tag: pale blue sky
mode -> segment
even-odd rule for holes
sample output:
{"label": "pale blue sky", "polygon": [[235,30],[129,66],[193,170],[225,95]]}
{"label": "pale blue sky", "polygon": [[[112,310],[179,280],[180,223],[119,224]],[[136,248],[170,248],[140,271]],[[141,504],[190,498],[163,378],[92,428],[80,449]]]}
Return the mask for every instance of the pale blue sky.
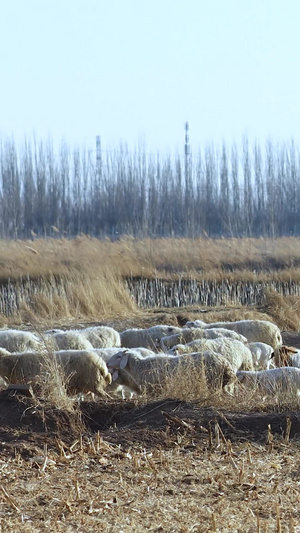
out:
{"label": "pale blue sky", "polygon": [[239,142],[244,134],[263,143],[268,136],[275,142],[295,140],[300,146],[300,4],[298,0],[0,0],[1,83],[0,88],[0,137],[12,136],[18,141],[35,133],[38,138],[45,140],[49,134],[57,144],[64,138],[68,144],[94,148],[96,135],[100,133],[103,149],[117,145],[122,141],[133,147],[144,141],[148,151],[165,152],[182,149],[184,142],[184,122],[189,120],[191,145],[194,150],[208,143]]}

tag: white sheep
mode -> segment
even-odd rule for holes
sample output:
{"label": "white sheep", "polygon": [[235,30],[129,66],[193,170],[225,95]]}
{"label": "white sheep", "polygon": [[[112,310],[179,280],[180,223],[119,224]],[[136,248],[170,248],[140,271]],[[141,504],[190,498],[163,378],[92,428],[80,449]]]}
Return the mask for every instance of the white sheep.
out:
{"label": "white sheep", "polygon": [[265,343],[259,342],[251,342],[246,345],[250,350],[252,354],[253,361],[253,365],[255,370],[268,370],[269,368],[274,366],[272,359],[272,355],[274,351],[273,347]]}
{"label": "white sheep", "polygon": [[[105,361],[105,362],[113,355],[118,352],[128,350],[128,348],[112,347],[106,347],[108,348],[93,349],[91,350],[101,356]],[[132,348],[131,351],[133,351],[137,353],[142,357],[152,356],[156,353],[149,349],[141,347],[135,347],[137,348]]]}
{"label": "white sheep", "polygon": [[43,337],[44,342],[47,348],[55,350],[86,350],[93,349],[93,346],[86,337],[76,330],[72,330],[62,331],[54,330],[54,332],[49,333]]}
{"label": "white sheep", "polygon": [[198,352],[202,352],[209,350],[221,355],[229,361],[234,371],[241,370],[253,370],[253,360],[251,352],[247,346],[241,341],[232,339],[223,337],[225,338],[209,339],[196,339],[185,345],[180,345],[173,348],[173,354],[186,354],[197,351]]}
{"label": "white sheep", "polygon": [[279,368],[275,368],[261,371],[237,371],[236,374],[238,381],[248,388],[252,390],[256,388],[261,392],[265,394],[274,394],[282,392],[300,395],[300,368],[290,367],[283,367]]}
{"label": "white sheep", "polygon": [[[115,378],[107,387],[107,392],[120,395],[124,400],[128,389],[130,392],[129,394],[131,397],[132,393],[140,394],[140,387],[133,378],[129,374],[126,378],[126,384],[123,383],[119,376],[115,374]],[[124,352],[128,350],[127,348],[113,347],[109,347],[107,348],[95,349],[91,350],[101,358],[102,358],[106,364],[116,353]],[[145,351],[148,355],[154,355],[154,352],[151,351],[144,348],[136,348],[131,350],[138,354],[138,357],[146,357]]]}
{"label": "white sheep", "polygon": [[14,329],[9,329],[5,330],[0,330],[0,347],[5,349],[12,353],[16,352],[29,351],[36,351],[41,349],[42,345],[41,341],[38,336],[33,333],[29,331],[25,331]]}
{"label": "white sheep", "polygon": [[240,342],[247,343],[247,339],[242,335],[234,331],[223,328],[214,328],[208,329],[188,327],[189,328],[184,328],[178,333],[165,337],[161,338],[159,345],[162,350],[166,351],[178,344],[186,344],[191,342],[197,339],[208,339],[225,338],[229,338],[235,340],[239,340]]}
{"label": "white sheep", "polygon": [[93,348],[119,347],[121,347],[121,341],[119,332],[113,328],[109,326],[93,326],[91,327],[85,328],[81,330],[78,330],[81,334],[85,336],[88,341],[92,344]]}
{"label": "white sheep", "polygon": [[207,324],[205,326],[201,326],[205,329],[218,328],[224,328],[228,329],[233,330],[247,338],[248,342],[263,342],[270,345],[274,348],[282,344],[282,338],[280,330],[277,325],[268,321],[264,320],[241,320],[234,322],[219,322]]}
{"label": "white sheep", "polygon": [[180,356],[176,357],[165,354],[157,354],[144,358],[133,350],[126,350],[115,354],[107,363],[108,369],[112,372],[113,380],[118,378],[122,384],[131,387],[127,380],[129,375],[137,384],[142,392],[143,388],[150,392],[155,386],[163,386],[167,378],[177,371],[181,373],[186,372],[192,377],[196,371],[202,372],[204,368],[207,386],[212,389],[218,388],[220,386],[225,389],[234,383],[236,379],[235,374],[231,366],[226,359],[219,355],[209,351],[202,353],[193,353],[186,356]]}
{"label": "white sheep", "polygon": [[197,327],[201,328],[206,326],[207,324],[207,323],[199,319],[197,319],[193,321],[187,321],[184,327],[186,328],[190,327],[194,328]]}
{"label": "white sheep", "polygon": [[[94,326],[80,329],[66,330],[54,329],[46,331],[44,335],[49,335],[60,338],[60,334],[65,334],[69,335],[71,344],[72,335],[76,336],[80,335],[81,342],[78,340],[78,348],[75,348],[76,341],[74,339],[74,348],[66,342],[66,347],[62,346],[62,347],[59,346],[60,349],[88,349],[95,348],[116,347],[120,347],[121,345],[120,335],[118,331],[111,327],[107,326]],[[87,340],[84,346],[83,336]],[[63,338],[60,344],[64,344]],[[79,346],[80,342],[82,345],[82,347]]]}
{"label": "white sheep", "polygon": [[275,348],[272,355],[273,361],[276,367],[288,366],[300,368],[300,350],[294,347],[287,346],[283,344],[282,346]]}
{"label": "white sheep", "polygon": [[[163,352],[166,353],[169,355],[178,356],[176,355],[181,355],[189,353],[191,353],[195,350],[194,349],[187,346],[187,344],[184,344],[180,343],[165,351]],[[190,344],[194,343],[196,341],[192,341]]]}
{"label": "white sheep", "polygon": [[120,333],[121,342],[121,346],[128,348],[143,347],[152,349],[156,348],[160,340],[164,337],[179,333],[183,330],[179,327],[164,325],[157,325],[147,328],[133,328],[125,330]]}
{"label": "white sheep", "polygon": [[69,394],[74,394],[91,392],[98,395],[104,395],[104,388],[111,383],[111,376],[103,359],[91,351],[85,350],[72,350],[58,351],[51,354],[43,354],[36,352],[27,352],[11,354],[6,349],[0,349],[0,374],[8,383],[26,383],[31,382],[34,387],[38,385],[42,376],[46,376],[48,372],[55,371],[51,363],[55,363],[61,368],[67,389]]}

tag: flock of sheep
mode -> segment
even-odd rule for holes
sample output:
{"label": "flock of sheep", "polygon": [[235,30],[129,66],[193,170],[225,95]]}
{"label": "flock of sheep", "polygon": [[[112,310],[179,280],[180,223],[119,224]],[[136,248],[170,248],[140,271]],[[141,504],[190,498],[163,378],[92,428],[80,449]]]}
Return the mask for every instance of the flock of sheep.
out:
{"label": "flock of sheep", "polygon": [[74,395],[90,393],[100,396],[118,393],[125,397],[125,393],[140,394],[144,391],[151,391],[158,385],[162,386],[168,377],[176,372],[185,373],[194,373],[195,379],[199,379],[198,371],[202,372],[208,388],[213,390],[219,388],[232,393],[237,382],[252,389],[255,385],[264,393],[274,393],[275,388],[300,395],[300,354],[296,349],[283,346],[281,332],[275,324],[265,320],[244,320],[233,322],[206,323],[198,319],[187,323],[183,328],[166,325],[158,325],[147,328],[133,328],[120,332],[109,326],[98,326],[77,330],[50,330],[40,334],[14,329],[0,330],[0,373],[4,387],[8,384],[30,383],[34,389],[50,371],[49,363],[54,363],[62,374],[69,394]]}

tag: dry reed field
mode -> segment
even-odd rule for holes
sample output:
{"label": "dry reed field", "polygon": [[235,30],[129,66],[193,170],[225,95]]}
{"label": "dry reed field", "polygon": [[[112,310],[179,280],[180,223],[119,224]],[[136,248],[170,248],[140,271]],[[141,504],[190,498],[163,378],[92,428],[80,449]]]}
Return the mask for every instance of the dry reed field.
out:
{"label": "dry reed field", "polygon": [[[206,238],[192,239],[152,239],[136,240],[128,236],[112,242],[108,239],[100,240],[83,235],[71,240],[63,238],[39,239],[28,241],[0,241],[0,288],[9,307],[16,302],[20,304],[7,313],[5,319],[0,315],[0,321],[20,323],[62,320],[71,321],[86,320],[99,321],[137,315],[140,311],[125,287],[124,280],[130,278],[163,279],[194,279],[213,281],[249,281],[256,283],[268,281],[300,282],[300,239],[291,237],[274,239],[212,239]],[[289,314],[291,323],[282,324],[284,328],[298,329],[298,298],[290,297],[283,299],[278,295],[268,295],[270,305],[268,310],[277,322]],[[284,313],[279,311],[286,306]]]}
{"label": "dry reed field", "polygon": [[52,274],[56,276],[68,274],[70,270],[95,272],[97,268],[107,266],[120,276],[143,276],[153,277],[157,275],[170,277],[184,274],[205,276],[211,279],[225,274],[240,272],[247,276],[259,279],[265,276],[293,276],[299,280],[300,254],[300,239],[295,237],[270,238],[214,239],[207,238],[187,239],[182,238],[154,239],[146,238],[140,241],[130,237],[123,237],[115,241],[108,239],[99,240],[85,235],[72,239],[58,238],[37,239],[29,241],[0,241],[0,270],[1,280],[16,279],[20,276],[28,276],[35,278]]}
{"label": "dry reed field", "polygon": [[[146,531],[167,533],[246,532],[300,532],[300,434],[299,399],[279,392],[267,397],[254,388],[251,392],[238,385],[233,396],[221,391],[208,392],[200,377],[196,380],[189,375],[175,375],[160,391],[129,400],[108,399],[91,402],[66,401],[63,391],[55,396],[27,398],[20,395],[0,395],[0,531],[4,533],[54,531],[68,533],[98,531],[114,533],[138,533]],[[2,286],[26,281],[31,286],[17,312],[8,316],[0,315],[2,327],[10,326],[37,331],[52,327],[68,328],[90,324],[108,324],[120,331],[129,327],[146,327],[158,324],[182,325],[186,320],[200,318],[206,321],[252,318],[271,319],[284,331],[284,341],[300,347],[299,327],[300,303],[298,298],[270,292],[263,308],[229,305],[203,309],[198,306],[170,309],[139,309],[123,283],[129,276],[171,279],[188,276],[210,279],[293,279],[296,283],[300,278],[300,239],[289,238],[273,239],[168,239],[136,241],[128,237],[114,242],[81,236],[73,240],[58,239],[0,242],[0,276]],[[47,384],[48,391],[58,377],[50,375]]]}

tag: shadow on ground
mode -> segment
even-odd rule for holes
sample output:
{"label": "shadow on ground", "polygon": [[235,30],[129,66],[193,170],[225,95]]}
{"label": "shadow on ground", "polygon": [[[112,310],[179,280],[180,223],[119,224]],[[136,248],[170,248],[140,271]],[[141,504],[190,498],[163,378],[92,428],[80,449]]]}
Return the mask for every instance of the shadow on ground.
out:
{"label": "shadow on ground", "polygon": [[265,444],[267,440],[268,426],[272,434],[284,437],[287,425],[287,418],[291,420],[290,438],[300,438],[300,416],[298,411],[277,413],[255,412],[236,412],[199,406],[196,402],[186,402],[170,399],[152,402],[142,405],[132,401],[118,401],[106,403],[94,403],[83,402],[79,408],[73,412],[59,410],[46,404],[36,403],[33,399],[15,397],[0,399],[0,453],[8,455],[17,452],[27,455],[35,454],[37,449],[43,449],[44,445],[57,448],[57,441],[63,441],[69,445],[82,435],[91,435],[99,431],[104,439],[127,448],[139,444],[148,448],[160,446],[165,448],[174,445],[180,436],[188,433],[195,443],[208,439],[209,433],[214,434],[217,424],[220,429],[220,437],[234,441],[254,441]]}

